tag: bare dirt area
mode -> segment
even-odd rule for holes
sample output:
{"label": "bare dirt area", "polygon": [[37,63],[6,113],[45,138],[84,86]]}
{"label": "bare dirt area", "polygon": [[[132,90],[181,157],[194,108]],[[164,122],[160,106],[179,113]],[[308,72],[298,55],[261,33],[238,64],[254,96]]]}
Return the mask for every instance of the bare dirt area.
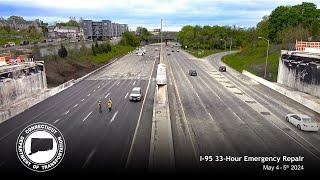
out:
{"label": "bare dirt area", "polygon": [[55,60],[51,61],[45,61],[45,65],[47,81],[48,87],[54,87],[59,85],[72,79],[76,79],[85,75],[90,72],[99,67],[100,66],[94,65],[94,64],[87,61],[81,61],[83,62],[68,60],[61,60],[53,61]]}

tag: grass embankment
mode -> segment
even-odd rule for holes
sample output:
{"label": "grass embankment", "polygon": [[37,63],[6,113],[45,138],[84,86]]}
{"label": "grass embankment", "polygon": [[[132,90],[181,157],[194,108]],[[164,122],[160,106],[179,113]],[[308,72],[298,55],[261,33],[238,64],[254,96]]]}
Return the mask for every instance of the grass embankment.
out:
{"label": "grass embankment", "polygon": [[[265,64],[266,58],[266,47],[250,47],[246,48],[241,52],[225,56],[222,60],[225,63],[229,66],[236,70],[240,72],[242,72],[242,70],[246,70],[258,76],[263,77],[264,77]],[[266,79],[270,81],[276,81],[277,79],[278,67],[280,52],[280,47],[275,45],[271,45],[269,53],[267,71],[267,75]]]}
{"label": "grass embankment", "polygon": [[209,55],[221,52],[223,52],[223,50],[217,49],[213,50],[209,49],[196,49],[194,50],[190,48],[184,50],[189,53],[198,58],[201,58],[209,56]]}

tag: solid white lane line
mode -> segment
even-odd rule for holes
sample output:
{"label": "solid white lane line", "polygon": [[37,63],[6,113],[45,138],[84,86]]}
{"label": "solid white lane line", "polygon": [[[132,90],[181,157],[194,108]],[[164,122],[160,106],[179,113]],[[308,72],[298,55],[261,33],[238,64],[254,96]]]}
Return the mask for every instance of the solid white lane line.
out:
{"label": "solid white lane line", "polygon": [[83,120],[83,122],[92,114],[92,110]]}
{"label": "solid white lane line", "polygon": [[69,112],[69,110],[65,112],[64,115],[68,114]]}
{"label": "solid white lane line", "polygon": [[134,81],[133,83],[133,87],[135,85],[136,81]]}
{"label": "solid white lane line", "polygon": [[118,114],[118,110],[113,116],[111,120],[110,119],[110,123],[112,123],[117,115]]}
{"label": "solid white lane line", "polygon": [[85,162],[86,163],[84,163],[82,168],[86,167],[87,165],[90,161],[96,150],[96,148],[94,148],[90,153],[87,158]]}
{"label": "solid white lane line", "polygon": [[86,96],[90,96],[91,94],[90,93]]}
{"label": "solid white lane line", "polygon": [[104,97],[107,98],[110,94],[111,93],[106,93],[108,94]]}
{"label": "solid white lane line", "polygon": [[57,123],[60,119],[58,119],[53,122],[53,123]]}
{"label": "solid white lane line", "polygon": [[85,100],[83,99],[80,101],[83,102]]}
{"label": "solid white lane line", "polygon": [[126,99],[129,93],[128,91],[126,95],[125,94],[125,99]]}
{"label": "solid white lane line", "polygon": [[74,108],[78,106],[79,105],[77,104],[72,107]]}
{"label": "solid white lane line", "polygon": [[156,61],[153,61],[153,66],[151,67],[153,67],[151,72],[149,76],[148,84],[146,89],[145,96],[143,96],[143,101],[140,111],[137,123],[135,129],[135,130],[132,141],[131,142],[131,143],[128,155],[126,162],[126,167],[128,167],[132,157],[133,147],[135,143],[136,138],[138,129],[140,126],[140,124],[142,112],[143,111],[146,98],[145,98],[148,94],[149,87],[151,80],[154,69],[154,64],[155,66]]}

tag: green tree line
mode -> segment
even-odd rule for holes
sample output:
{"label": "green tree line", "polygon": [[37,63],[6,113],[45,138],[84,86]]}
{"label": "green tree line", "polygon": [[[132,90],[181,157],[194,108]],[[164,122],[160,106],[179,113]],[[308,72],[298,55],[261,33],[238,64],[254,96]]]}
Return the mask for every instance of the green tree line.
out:
{"label": "green tree line", "polygon": [[295,43],[295,40],[314,41],[320,41],[319,31],[320,33],[320,11],[314,3],[304,2],[294,6],[279,6],[272,11],[270,15],[264,16],[260,22],[255,27],[247,28],[242,28],[234,26],[193,26],[187,25],[182,28],[178,35],[178,39],[182,44],[184,46],[195,49],[223,49],[226,41],[229,48],[232,38],[232,46],[238,47],[242,47],[254,45],[258,45],[263,42],[259,41],[257,37],[261,36],[270,39],[271,43],[276,44],[280,44],[287,46],[291,43]]}

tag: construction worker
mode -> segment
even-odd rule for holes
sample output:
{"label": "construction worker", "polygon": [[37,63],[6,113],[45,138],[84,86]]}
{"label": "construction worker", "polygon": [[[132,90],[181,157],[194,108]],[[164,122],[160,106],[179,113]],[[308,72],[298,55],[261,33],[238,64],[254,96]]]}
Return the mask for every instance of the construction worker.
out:
{"label": "construction worker", "polygon": [[107,107],[109,110],[110,111],[111,111],[112,105],[112,101],[110,97],[109,100],[107,102]]}
{"label": "construction worker", "polygon": [[99,99],[98,104],[100,114],[102,111],[101,101]]}

